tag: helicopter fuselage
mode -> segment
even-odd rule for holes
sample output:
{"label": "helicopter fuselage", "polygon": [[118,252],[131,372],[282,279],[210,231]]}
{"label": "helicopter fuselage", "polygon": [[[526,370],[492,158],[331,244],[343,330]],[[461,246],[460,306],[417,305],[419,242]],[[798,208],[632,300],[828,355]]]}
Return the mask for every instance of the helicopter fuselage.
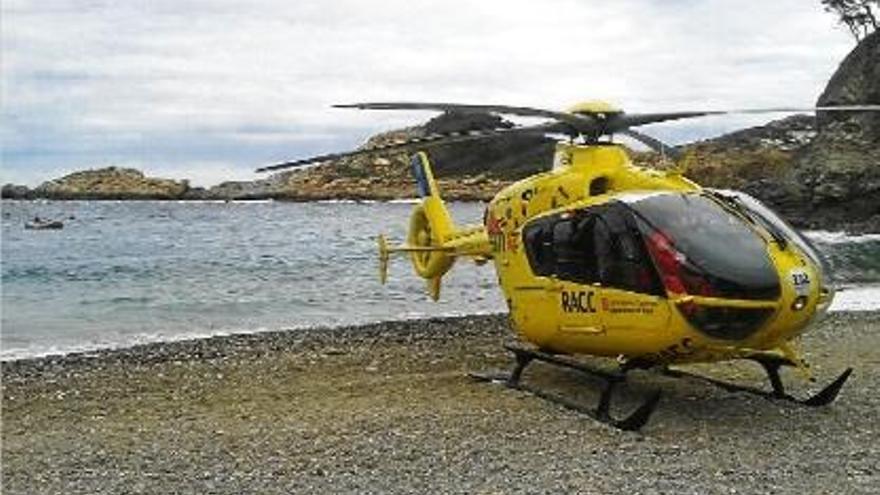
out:
{"label": "helicopter fuselage", "polygon": [[[519,383],[525,367],[534,359],[580,371],[605,381],[596,409],[586,410],[565,400],[557,403],[586,412],[599,421],[630,431],[644,426],[660,398],[656,392],[630,415],[618,421],[609,412],[612,391],[630,369],[659,367],[672,376],[688,375],[665,365],[683,363],[746,359],[758,362],[767,373],[772,393],[703,377],[717,386],[815,407],[832,403],[853,371],[851,367],[815,395],[801,401],[786,392],[779,373],[780,366],[796,366],[809,377],[809,369],[792,343],[830,305],[834,295],[826,279],[824,262],[810,242],[759,201],[741,192],[706,189],[682,176],[682,169],[657,170],[634,166],[623,147],[610,141],[616,135],[625,135],[684,165],[688,162],[681,150],[635,129],[645,125],[714,115],[770,113],[791,108],[630,113],[600,101],[589,101],[561,111],[521,106],[424,102],[382,102],[347,104],[339,107],[380,110],[430,110],[464,114],[478,113],[548,119],[538,124],[517,126],[501,121],[494,125],[429,134],[343,153],[328,154],[262,167],[260,171],[280,170],[350,157],[425,147],[433,144],[565,134],[568,140],[557,142],[552,170],[529,177],[502,189],[489,204],[482,223],[457,227],[441,197],[427,153],[419,150],[410,161],[420,200],[413,209],[405,244],[390,246],[383,235],[378,236],[380,281],[385,284],[391,253],[407,254],[434,301],[440,297],[442,278],[460,257],[482,264],[493,261],[514,330],[528,345],[507,346],[515,355],[516,364],[508,374],[480,373],[471,376],[549,397]],[[612,373],[556,354],[585,354],[617,358],[620,366]],[[809,108],[822,112],[877,112],[880,105],[858,104]]]}
{"label": "helicopter fuselage", "polygon": [[[654,364],[707,361],[743,357],[767,351],[787,352],[787,346],[830,301],[820,264],[794,239],[776,237],[778,230],[746,210],[736,208],[673,170],[668,172],[634,166],[621,146],[609,143],[581,146],[561,143],[557,146],[554,169],[518,182],[499,192],[487,207],[484,230],[514,328],[523,339],[549,351],[638,359]],[[693,225],[676,226],[669,222],[680,222],[693,215]],[[706,244],[693,246],[692,236]],[[659,224],[651,219],[660,211]]]}

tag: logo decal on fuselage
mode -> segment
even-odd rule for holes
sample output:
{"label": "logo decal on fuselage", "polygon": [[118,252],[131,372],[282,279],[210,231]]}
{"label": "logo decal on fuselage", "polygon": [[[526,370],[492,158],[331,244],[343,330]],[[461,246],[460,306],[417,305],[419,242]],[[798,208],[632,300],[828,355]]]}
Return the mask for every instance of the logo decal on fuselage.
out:
{"label": "logo decal on fuselage", "polygon": [[563,291],[561,294],[561,306],[563,311],[567,313],[596,313],[596,308],[594,304],[594,291]]}
{"label": "logo decal on fuselage", "polygon": [[492,211],[490,210],[487,217],[486,224],[486,229],[493,252],[499,253],[507,250],[507,239],[504,231],[507,223],[505,219],[496,217]]}

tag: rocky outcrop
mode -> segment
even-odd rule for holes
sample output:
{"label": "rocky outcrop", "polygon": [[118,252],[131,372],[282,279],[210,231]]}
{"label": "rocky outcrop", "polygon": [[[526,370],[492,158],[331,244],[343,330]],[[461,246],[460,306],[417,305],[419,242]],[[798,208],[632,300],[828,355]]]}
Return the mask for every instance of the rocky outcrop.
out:
{"label": "rocky outcrop", "polygon": [[[683,150],[686,162],[686,173],[688,177],[707,187],[742,189],[754,189],[756,184],[768,180],[780,180],[791,172],[797,152],[809,143],[815,135],[815,118],[807,115],[794,115],[759,126],[746,129],[684,146]],[[648,163],[652,160],[641,160]]]}
{"label": "rocky outcrop", "polygon": [[33,195],[32,191],[26,186],[7,183],[0,190],[0,196],[3,199],[31,199]]}
{"label": "rocky outcrop", "polygon": [[[548,170],[552,164],[556,140],[541,136],[517,135],[519,136],[501,136],[493,138],[449,144],[432,150],[432,155],[438,175],[449,178],[483,176],[504,181],[518,180],[535,173]],[[513,124],[498,117],[485,114],[469,114],[445,113],[425,123],[424,128],[427,134],[512,127]]]}
{"label": "rocky outcrop", "polygon": [[[741,189],[765,201],[800,228],[880,232],[880,112],[843,113],[839,112],[820,112],[816,117],[795,116],[687,146],[688,156],[688,176],[706,186]],[[876,32],[863,40],[842,62],[816,103],[820,106],[863,104],[880,104],[880,32]]]}
{"label": "rocky outcrop", "polygon": [[[811,216],[817,225],[840,223],[865,226],[870,230],[880,231],[880,112],[845,113],[821,112],[818,116],[818,135],[798,154],[792,182],[800,186],[796,191],[804,206],[803,214]],[[865,38],[842,62],[816,103],[820,106],[859,104],[880,104],[880,30]]]}
{"label": "rocky outcrop", "polygon": [[[489,200],[504,186],[530,174],[547,169],[552,162],[554,140],[542,137],[515,137],[502,136],[497,138],[447,144],[431,147],[431,157],[444,197],[460,200]],[[416,193],[409,171],[408,163],[410,150],[380,155],[365,155],[341,159],[327,164],[306,169],[280,173],[273,177],[272,196],[277,198],[299,200],[324,199],[389,199],[415,197]],[[438,133],[511,127],[511,123],[492,115],[468,113],[444,113],[422,125],[379,134],[370,138],[361,148],[368,149]]]}
{"label": "rocky outcrop", "polygon": [[227,181],[207,189],[201,189],[196,193],[189,195],[188,199],[218,199],[229,200],[233,199],[244,200],[269,199],[278,196],[278,187],[277,178],[273,176],[268,179],[264,179],[252,181]]}
{"label": "rocky outcrop", "polygon": [[179,181],[168,179],[146,177],[141,171],[129,168],[108,167],[104,168],[75,172],[60,178],[44,182],[32,191],[32,196],[53,199],[180,199],[189,189],[188,180]]}

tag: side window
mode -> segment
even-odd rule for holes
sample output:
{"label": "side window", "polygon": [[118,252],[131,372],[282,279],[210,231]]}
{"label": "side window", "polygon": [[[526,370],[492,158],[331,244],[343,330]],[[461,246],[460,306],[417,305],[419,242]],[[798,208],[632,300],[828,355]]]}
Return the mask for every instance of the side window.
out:
{"label": "side window", "polygon": [[539,276],[551,276],[555,274],[555,257],[552,240],[553,232],[553,223],[546,220],[539,220],[536,222],[526,227],[524,231],[524,243],[528,259],[531,267],[534,273]]}
{"label": "side window", "polygon": [[589,237],[589,224],[588,219],[569,218],[555,222],[553,229],[553,247],[556,257],[556,267],[555,271],[558,278],[576,282],[590,282],[592,260],[587,257],[590,242]]}
{"label": "side window", "polygon": [[629,210],[619,204],[592,208],[587,212],[583,211],[536,220],[524,229],[524,243],[529,263],[535,275],[552,277],[583,284],[602,283],[602,285],[645,294],[664,295],[663,288],[636,224]]}
{"label": "side window", "polygon": [[598,278],[603,285],[639,293],[663,295],[663,289],[639,232],[631,216],[624,210],[616,208],[607,211],[597,223],[594,236],[597,255]]}
{"label": "side window", "polygon": [[581,283],[591,283],[596,281],[596,267],[592,236],[592,232],[595,216],[580,213],[576,215],[558,216],[539,220],[524,229],[524,243],[531,268],[537,276],[554,276],[560,279]]}

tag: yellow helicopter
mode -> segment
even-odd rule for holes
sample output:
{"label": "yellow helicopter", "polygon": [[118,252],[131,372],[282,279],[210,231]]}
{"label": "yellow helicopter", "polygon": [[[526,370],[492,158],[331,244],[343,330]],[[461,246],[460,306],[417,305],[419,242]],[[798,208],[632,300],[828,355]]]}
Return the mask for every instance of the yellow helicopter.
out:
{"label": "yellow helicopter", "polygon": [[[778,370],[786,365],[809,371],[792,342],[828,308],[834,296],[822,258],[810,242],[759,201],[741,192],[705,189],[684,176],[680,167],[661,170],[633,166],[624,147],[611,139],[617,134],[627,135],[664,154],[676,157],[677,150],[632,128],[646,124],[718,114],[802,111],[852,112],[880,110],[878,105],[629,114],[602,102],[586,102],[563,112],[527,107],[438,103],[366,103],[336,106],[343,108],[487,113],[550,119],[537,125],[439,134],[374,148],[321,156],[264,167],[257,171],[281,170],[356,155],[427,147],[431,145],[509,135],[564,135],[557,144],[552,168],[503,188],[487,206],[483,224],[457,226],[441,197],[427,153],[420,151],[412,156],[411,165],[420,200],[412,211],[406,243],[393,248],[379,235],[380,281],[385,282],[390,254],[407,253],[417,274],[425,279],[432,299],[439,299],[442,277],[459,257],[482,263],[493,261],[510,314],[511,325],[525,345],[509,346],[517,362],[510,373],[472,375],[524,390],[584,412],[599,421],[624,430],[637,430],[647,422],[659,399],[658,391],[622,420],[611,417],[610,404],[614,388],[634,368],[657,368],[675,376],[690,375],[721,387],[814,406],[831,404],[850,375],[851,368],[812,397],[800,401],[786,392]],[[596,407],[589,408],[528,386],[521,379],[524,370],[534,359],[574,369],[602,378],[605,384]],[[767,371],[771,392],[668,369],[670,365],[737,359],[755,360]],[[610,371],[571,358],[572,354],[616,358],[618,366]]]}

